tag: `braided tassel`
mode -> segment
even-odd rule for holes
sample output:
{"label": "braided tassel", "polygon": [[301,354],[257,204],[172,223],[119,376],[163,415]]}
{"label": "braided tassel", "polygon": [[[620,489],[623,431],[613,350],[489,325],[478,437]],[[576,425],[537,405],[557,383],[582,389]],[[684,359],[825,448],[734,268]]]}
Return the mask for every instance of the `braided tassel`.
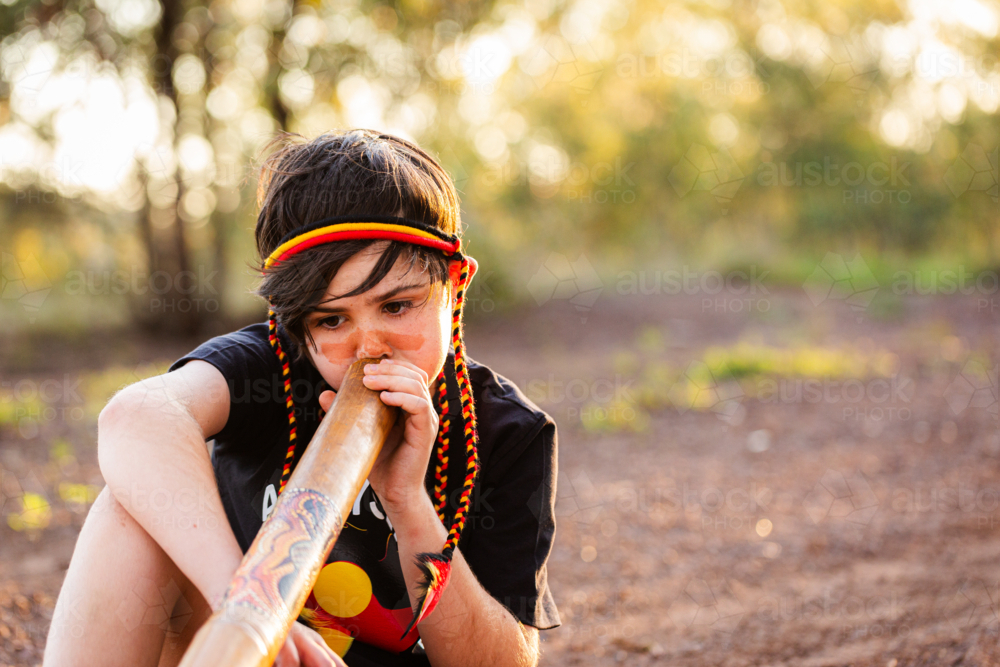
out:
{"label": "braided tassel", "polygon": [[[468,259],[461,257],[460,284],[456,297],[456,304],[452,321],[452,342],[455,352],[455,367],[460,396],[466,443],[466,474],[459,503],[444,546],[440,553],[422,553],[417,555],[417,565],[423,575],[420,582],[417,608],[411,621],[401,638],[406,636],[412,628],[431,613],[440,599],[451,573],[451,561],[464,527],[479,466],[477,451],[478,433],[471,385],[466,364],[462,327],[462,317],[465,293],[470,276]],[[443,456],[440,439],[438,461]],[[444,510],[439,510],[440,517]]]}
{"label": "braided tassel", "polygon": [[438,403],[441,409],[439,431],[437,439],[436,455],[437,459],[435,470],[434,505],[440,520],[445,521],[445,509],[447,502],[446,490],[447,486],[447,470],[449,458],[447,454],[449,445],[450,418],[447,397],[447,384],[443,368],[438,377],[439,384],[438,397]]}
{"label": "braided tassel", "polygon": [[285,403],[288,411],[289,433],[289,443],[279,484],[278,495],[283,491],[290,475],[297,444],[296,433],[296,423],[291,388],[290,365],[286,355],[281,346],[277,331],[277,319],[273,308],[269,307],[268,315],[269,333],[269,341],[277,356],[282,366]]}
{"label": "braided tassel", "polygon": [[[273,309],[269,307],[268,315],[269,333],[269,341],[278,358],[281,363],[284,381],[284,393],[286,405],[288,410],[289,432],[289,445],[287,450],[277,495],[281,494],[285,487],[290,476],[298,442],[296,434],[296,422],[294,412],[294,404],[291,391],[290,365],[280,343],[277,333],[277,324],[276,315]],[[319,407],[319,421],[323,419],[326,413],[324,409]]]}

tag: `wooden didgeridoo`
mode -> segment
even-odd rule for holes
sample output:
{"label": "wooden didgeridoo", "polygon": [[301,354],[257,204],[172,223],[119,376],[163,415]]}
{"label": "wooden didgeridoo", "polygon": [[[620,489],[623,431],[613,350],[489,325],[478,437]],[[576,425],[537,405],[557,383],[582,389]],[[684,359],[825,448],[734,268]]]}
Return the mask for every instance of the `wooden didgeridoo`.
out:
{"label": "wooden didgeridoo", "polygon": [[396,419],[399,408],[384,405],[377,392],[362,385],[364,363],[378,363],[377,359],[364,359],[351,365],[329,412],[325,416],[272,511],[246,553],[218,609],[197,632],[180,665],[184,667],[270,667],[301,610]]}

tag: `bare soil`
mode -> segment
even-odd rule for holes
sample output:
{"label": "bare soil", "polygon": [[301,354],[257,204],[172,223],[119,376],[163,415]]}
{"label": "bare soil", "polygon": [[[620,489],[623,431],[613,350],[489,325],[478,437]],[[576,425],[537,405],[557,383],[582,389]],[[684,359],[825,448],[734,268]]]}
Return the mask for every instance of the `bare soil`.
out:
{"label": "bare soil", "polygon": [[[466,339],[471,356],[511,379],[558,420],[560,428],[558,529],[547,573],[564,625],[542,633],[544,665],[772,665],[827,666],[990,665],[1000,661],[1000,443],[995,365],[1000,357],[1000,315],[977,298],[925,297],[899,301],[890,312],[859,312],[832,301],[815,306],[800,291],[771,294],[752,309],[706,304],[700,296],[603,298],[586,314],[561,301],[469,324]],[[60,482],[102,485],[95,452],[96,426],[89,420],[49,420],[26,432],[9,425],[0,430],[0,466],[7,481],[38,485],[51,502],[51,522],[43,531],[18,531],[0,523],[0,665],[39,665],[51,614],[87,506],[62,500],[56,490]],[[768,398],[747,391],[700,410],[643,400],[647,372],[653,364],[674,370],[668,385],[712,346],[731,347],[741,340],[780,348],[800,346],[867,351],[893,360],[885,386],[860,377],[850,384],[813,377],[827,392],[820,397],[788,391]],[[55,378],[108,364],[171,360],[194,346],[190,343],[117,342],[111,347],[106,339],[58,350],[3,380]],[[74,456],[53,459],[53,442],[70,440]],[[984,380],[969,363],[978,360],[987,371]]]}

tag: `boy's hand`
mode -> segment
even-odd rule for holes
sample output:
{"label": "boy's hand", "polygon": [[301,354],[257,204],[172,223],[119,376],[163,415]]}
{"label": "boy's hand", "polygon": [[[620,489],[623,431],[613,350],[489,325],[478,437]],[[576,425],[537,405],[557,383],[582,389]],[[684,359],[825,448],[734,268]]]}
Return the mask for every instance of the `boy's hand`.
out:
{"label": "boy's hand", "polygon": [[[401,415],[391,431],[369,476],[369,481],[384,508],[392,514],[400,513],[427,498],[424,482],[430,456],[438,433],[439,419],[428,387],[429,381],[427,374],[415,365],[405,361],[384,359],[380,363],[366,365],[364,383],[369,389],[381,391],[380,397],[385,404],[401,407]],[[329,410],[335,396],[331,390],[320,394],[320,403],[324,410]]]}
{"label": "boy's hand", "polygon": [[288,636],[274,663],[274,667],[346,667],[346,663],[334,652],[330,648],[323,639],[316,631],[297,621],[292,626]]}

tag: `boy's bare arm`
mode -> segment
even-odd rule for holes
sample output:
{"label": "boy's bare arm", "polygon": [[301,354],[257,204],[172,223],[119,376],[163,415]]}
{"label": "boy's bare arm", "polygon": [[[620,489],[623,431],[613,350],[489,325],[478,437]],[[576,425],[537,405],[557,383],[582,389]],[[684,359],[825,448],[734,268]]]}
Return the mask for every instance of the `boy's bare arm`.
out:
{"label": "boy's bare arm", "polygon": [[[433,665],[470,667],[479,665],[486,666],[534,667],[538,662],[538,629],[522,624],[482,587],[459,550],[455,550],[450,580],[437,607],[419,626],[427,654]],[[432,551],[446,538],[447,530],[439,520],[429,497],[425,495],[403,511],[397,511],[391,517],[396,533],[403,572],[413,604],[413,593],[420,576],[413,558],[419,552]]]}
{"label": "boy's bare arm", "polygon": [[214,608],[227,587],[242,558],[242,553],[222,506],[205,440],[219,431],[228,420],[230,397],[226,381],[218,369],[204,361],[195,360],[172,372],[131,385],[117,394],[101,412],[98,428],[98,452],[101,471],[115,498],[153,538]]}

